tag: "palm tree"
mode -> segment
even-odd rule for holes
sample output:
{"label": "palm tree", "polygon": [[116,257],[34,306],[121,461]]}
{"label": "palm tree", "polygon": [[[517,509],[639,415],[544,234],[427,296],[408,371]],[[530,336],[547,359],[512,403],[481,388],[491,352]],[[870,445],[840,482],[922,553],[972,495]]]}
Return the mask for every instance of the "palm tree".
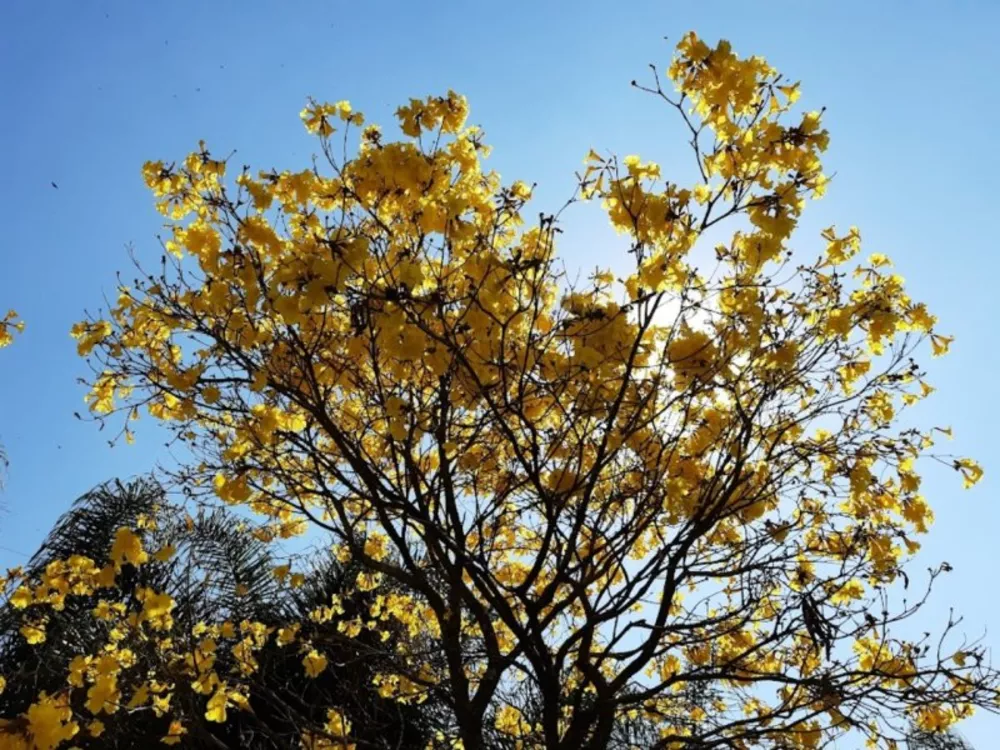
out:
{"label": "palm tree", "polygon": [[[113,592],[101,591],[101,598],[129,602],[140,586],[168,592],[174,599],[175,633],[188,633],[197,622],[229,620],[236,623],[246,620],[272,625],[302,621],[302,632],[327,655],[330,667],[315,680],[303,680],[301,653],[272,643],[256,654],[260,666],[250,686],[250,712],[231,712],[228,723],[216,724],[201,720],[204,700],[179,680],[174,692],[174,705],[188,706],[186,746],[222,748],[298,748],[301,726],[322,726],[328,707],[337,706],[351,722],[358,748],[423,747],[438,728],[447,725],[450,715],[442,702],[432,699],[420,705],[403,705],[381,697],[372,683],[387,650],[406,635],[398,630],[386,645],[372,632],[350,639],[340,634],[333,623],[317,624],[309,621],[308,613],[344,591],[358,572],[325,553],[312,556],[307,584],[298,590],[280,585],[272,572],[276,563],[266,546],[240,528],[249,523],[220,508],[191,517],[171,504],[161,486],[150,478],[105,483],[85,494],[59,520],[25,568],[28,579],[37,579],[51,562],[80,554],[98,562],[106,558],[118,527],[137,525],[143,517],[150,520],[144,541],[151,549],[171,543],[178,551],[169,561],[122,570]],[[89,615],[97,602],[96,596],[67,597],[64,610],[50,612],[45,643],[30,647],[18,633],[25,613],[8,605],[0,608],[0,676],[6,677],[8,689],[0,696],[0,717],[23,713],[41,690],[55,693],[66,687],[66,666],[75,655],[93,653],[106,641],[101,621]],[[81,747],[155,747],[167,730],[168,717],[156,718],[151,712],[118,712],[112,717],[102,717],[108,727],[98,740],[80,735],[74,741]],[[367,611],[373,593],[345,597],[345,608]],[[218,671],[231,667],[232,654],[220,648]],[[156,659],[156,652],[140,652],[137,659]],[[83,716],[82,697],[74,706]]]}
{"label": "palm tree", "polygon": [[[42,648],[28,645],[18,632],[25,613],[8,605],[0,609],[0,674],[6,678],[7,688],[0,698],[0,715],[9,716],[22,712],[42,688],[52,692],[64,686],[66,665],[76,654],[85,653],[104,636],[99,623],[88,615],[95,603],[92,597],[72,597],[67,599],[65,609],[53,611],[47,624],[47,640]],[[102,485],[81,496],[57,522],[24,568],[29,579],[37,579],[50,563],[78,554],[100,560],[106,557],[118,526],[134,524],[139,514],[149,514],[164,497],[162,489],[150,480],[139,480],[128,484],[117,482]],[[129,569],[120,582],[121,587],[134,590],[136,573]]]}
{"label": "palm tree", "polygon": [[960,735],[957,731],[951,730],[944,732],[927,732],[914,728],[906,738],[907,750],[974,750],[971,744]]}

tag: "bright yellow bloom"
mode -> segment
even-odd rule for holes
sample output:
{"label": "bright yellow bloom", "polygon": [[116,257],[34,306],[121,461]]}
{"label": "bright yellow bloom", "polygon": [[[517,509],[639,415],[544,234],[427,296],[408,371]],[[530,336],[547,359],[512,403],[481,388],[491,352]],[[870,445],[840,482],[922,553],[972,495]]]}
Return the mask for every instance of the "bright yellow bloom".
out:
{"label": "bright yellow bloom", "polygon": [[112,562],[119,566],[126,564],[137,566],[145,563],[148,559],[148,554],[144,551],[141,539],[131,530],[125,527],[121,527],[116,532],[110,556]]}
{"label": "bright yellow bloom", "polygon": [[303,658],[302,662],[307,676],[311,678],[316,678],[326,669],[328,662],[327,657],[312,648]]}
{"label": "bright yellow bloom", "polygon": [[23,332],[25,326],[24,322],[17,319],[19,315],[13,310],[9,310],[3,318],[0,318],[0,348],[6,347],[13,342],[13,332]]}

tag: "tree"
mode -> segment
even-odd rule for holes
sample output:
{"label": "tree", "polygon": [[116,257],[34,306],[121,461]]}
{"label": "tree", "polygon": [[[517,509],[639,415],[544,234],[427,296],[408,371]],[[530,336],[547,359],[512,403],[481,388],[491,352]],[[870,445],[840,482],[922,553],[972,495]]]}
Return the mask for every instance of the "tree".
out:
{"label": "tree", "polygon": [[[137,273],[109,312],[74,327],[80,352],[94,363],[90,407],[101,420],[122,414],[121,436],[143,409],[170,428],[194,458],[174,477],[199,500],[240,506],[263,520],[251,533],[266,543],[311,531],[357,567],[356,591],[400,587],[369,610],[377,628],[392,622],[435,644],[441,663],[408,649],[384,648],[376,680],[382,693],[404,702],[434,696],[448,703],[454,722],[436,740],[445,747],[485,748],[497,733],[519,748],[604,748],[626,720],[651,723],[657,747],[814,748],[850,731],[886,747],[906,734],[898,716],[939,732],[978,707],[994,709],[998,678],[977,647],[949,647],[956,623],[946,623],[939,642],[902,640],[893,626],[920,611],[928,593],[908,594],[906,566],[933,518],[917,472],[936,459],[975,484],[982,471],[973,461],[932,452],[937,432],[903,423],[902,412],[933,391],[917,356],[944,354],[950,343],[924,304],[911,300],[884,254],[859,260],[860,232],[826,229],[818,258],[791,251],[790,240],[807,202],[828,189],[820,158],[829,140],[819,111],[797,112],[798,89],[759,57],[739,58],[725,41],[711,47],[688,33],[667,71],[677,93],[664,89],[657,74],[644,90],[675,111],[692,145],[698,177],[690,188],[663,178],[658,164],[591,152],[571,202],[598,201],[628,246],[620,264],[573,284],[555,255],[562,211],[525,221],[532,188],[483,169],[484,134],[466,125],[467,101],[455,93],[412,100],[397,112],[404,139],[393,142],[346,103],[310,103],[301,114],[323,157],[304,171],[242,171],[233,182],[204,145],[179,163],[147,162],[143,174],[169,224],[159,271]],[[246,671],[218,666],[202,703],[179,709],[220,719],[243,708]],[[335,708],[326,730],[304,732],[305,745],[349,744]],[[310,642],[302,665],[307,679],[325,668],[324,643]],[[342,633],[361,635],[367,618],[332,612]],[[197,660],[197,649],[173,641],[170,658]],[[706,709],[687,698],[702,685],[712,697]],[[729,227],[729,239],[703,249]]]}
{"label": "tree", "polygon": [[[109,482],[83,495],[60,520],[18,578],[18,592],[0,613],[0,678],[8,688],[0,696],[0,717],[24,715],[40,693],[59,695],[67,685],[82,687],[66,702],[75,716],[98,715],[72,742],[80,747],[146,747],[174,737],[199,747],[285,748],[297,746],[303,727],[327,723],[326,706],[341,705],[345,719],[358,727],[355,735],[364,748],[422,747],[433,732],[435,705],[403,706],[379,696],[372,682],[375,667],[362,639],[345,639],[329,623],[309,622],[309,614],[343,592],[350,571],[326,554],[311,559],[312,574],[302,587],[287,586],[273,575],[275,565],[270,548],[236,530],[238,519],[220,508],[191,518],[170,504],[161,486],[148,478],[127,483]],[[307,623],[302,629],[324,644],[332,668],[303,684],[301,658],[289,636],[246,652],[217,653],[217,663],[242,654],[258,663],[253,680],[245,684],[248,710],[222,725],[193,713],[193,721],[175,725],[165,706],[187,703],[199,695],[180,670],[160,661],[161,652],[141,633],[127,631],[129,615],[149,618],[151,602],[159,608],[153,630],[162,638],[189,639],[214,618],[242,637],[294,619]],[[92,595],[74,595],[53,585],[68,561],[72,571],[84,571],[93,560],[103,560],[115,544],[120,528],[142,528],[144,541],[160,550],[148,563],[122,571],[115,582]],[[120,689],[145,671],[174,681],[164,682],[125,702]],[[20,598],[30,586],[35,600],[46,598],[51,607],[42,625]],[[106,659],[107,653],[129,653],[124,663]],[[100,680],[108,674],[114,678],[102,694]],[[359,601],[345,597],[344,606],[356,609]],[[169,594],[169,600],[150,595],[152,589]],[[108,634],[125,625],[114,638]]]}

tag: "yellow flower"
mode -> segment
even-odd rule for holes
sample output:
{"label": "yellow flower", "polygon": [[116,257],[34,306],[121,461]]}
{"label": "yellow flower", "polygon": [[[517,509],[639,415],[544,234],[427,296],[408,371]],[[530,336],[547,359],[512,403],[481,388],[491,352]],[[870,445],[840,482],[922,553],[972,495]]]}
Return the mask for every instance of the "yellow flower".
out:
{"label": "yellow flower", "polygon": [[32,603],[33,599],[31,591],[28,587],[22,585],[12,594],[9,600],[11,605],[18,609],[23,609]]}
{"label": "yellow flower", "polygon": [[30,706],[27,712],[28,727],[36,750],[53,750],[76,735],[79,729],[78,724],[72,720],[72,712],[66,696],[50,697],[46,692],[41,692],[37,701]]}
{"label": "yellow flower", "polygon": [[156,592],[148,588],[139,588],[136,592],[136,597],[143,605],[140,621],[148,623],[156,630],[168,630],[171,626],[173,621],[170,615],[175,605],[173,598],[169,594]]}
{"label": "yellow flower", "polygon": [[302,661],[307,676],[311,678],[316,678],[326,669],[328,662],[327,657],[312,648],[304,657]]}
{"label": "yellow flower", "polygon": [[227,719],[227,706],[228,700],[226,684],[223,682],[209,699],[206,707],[205,718],[209,721],[219,723],[225,723]]}
{"label": "yellow flower", "polygon": [[178,744],[181,740],[183,735],[187,733],[187,730],[179,720],[173,720],[168,729],[168,733],[161,738],[160,742],[164,744],[171,745]]}
{"label": "yellow flower", "polygon": [[95,322],[78,322],[71,327],[71,336],[78,340],[77,349],[79,356],[86,356],[99,344],[110,336],[113,330],[110,321],[99,320]]}
{"label": "yellow flower", "polygon": [[148,554],[144,551],[141,539],[131,530],[125,527],[120,527],[116,532],[110,556],[111,562],[118,566],[125,564],[130,564],[138,566],[148,561]]}
{"label": "yellow flower", "polygon": [[17,320],[18,315],[14,310],[10,310],[3,318],[0,318],[0,348],[5,347],[12,343],[13,339],[12,331],[23,332],[24,328],[24,322]]}
{"label": "yellow flower", "polygon": [[27,623],[21,626],[19,631],[25,639],[29,645],[36,645],[42,643],[46,640],[46,632],[44,622],[36,622],[34,623]]}
{"label": "yellow flower", "polygon": [[103,711],[110,714],[117,711],[120,699],[120,693],[118,687],[116,674],[101,674],[96,679],[93,686],[88,689],[86,707],[93,714],[97,714]]}
{"label": "yellow flower", "polygon": [[159,562],[165,562],[172,558],[176,552],[176,547],[172,544],[165,544],[151,556]]}
{"label": "yellow flower", "polygon": [[285,627],[279,628],[276,637],[276,643],[282,647],[286,646],[294,642],[296,638],[301,625],[297,623]]}
{"label": "yellow flower", "polygon": [[115,375],[110,371],[104,371],[95,381],[90,391],[85,398],[89,405],[90,410],[97,414],[110,414],[114,409],[114,398],[117,382]]}
{"label": "yellow flower", "polygon": [[320,104],[313,102],[301,111],[300,116],[309,132],[325,138],[331,136],[336,129],[329,123],[329,117],[335,114],[336,110],[332,105],[326,104]]}
{"label": "yellow flower", "polygon": [[351,725],[349,721],[344,717],[342,713],[335,709],[329,709],[327,713],[326,731],[338,738],[345,738],[350,731]]}
{"label": "yellow flower", "polygon": [[509,705],[504,705],[497,711],[494,722],[496,729],[509,736],[518,737],[530,732],[530,726],[518,709]]}
{"label": "yellow flower", "polygon": [[945,336],[936,334],[932,334],[930,337],[933,357],[942,356],[948,353],[951,345],[954,341],[954,337],[950,336]]}
{"label": "yellow flower", "polygon": [[968,458],[962,458],[955,461],[954,466],[963,476],[963,487],[967,489],[972,487],[982,479],[984,472],[977,462]]}

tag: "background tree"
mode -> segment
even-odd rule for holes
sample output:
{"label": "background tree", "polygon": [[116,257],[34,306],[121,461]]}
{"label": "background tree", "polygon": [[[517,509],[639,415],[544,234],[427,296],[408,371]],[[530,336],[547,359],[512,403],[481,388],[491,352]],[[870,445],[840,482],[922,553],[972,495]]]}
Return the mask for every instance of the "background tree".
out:
{"label": "background tree", "polygon": [[[413,101],[397,110],[403,141],[366,126],[355,150],[351,134],[364,120],[348,103],[309,103],[301,118],[318,139],[323,158],[304,171],[242,171],[233,182],[204,145],[179,163],[148,162],[143,174],[169,224],[159,271],[137,273],[109,312],[74,327],[81,355],[95,355],[90,409],[100,417],[146,411],[169,427],[195,458],[176,477],[201,500],[243,506],[263,520],[246,531],[265,543],[313,530],[356,567],[355,593],[397,586],[368,609],[377,629],[400,626],[438,650],[384,647],[375,679],[382,694],[406,702],[433,696],[447,703],[454,722],[434,741],[478,750],[497,732],[521,747],[605,748],[626,719],[651,722],[658,747],[816,748],[852,730],[884,748],[906,735],[896,716],[938,733],[978,707],[995,708],[997,677],[978,648],[949,646],[955,622],[947,622],[937,640],[903,640],[893,626],[920,610],[927,592],[899,592],[906,565],[933,519],[917,469],[935,458],[975,484],[982,472],[972,460],[931,453],[937,432],[901,420],[902,411],[932,392],[917,357],[945,353],[950,343],[924,305],[911,299],[884,254],[859,260],[860,232],[826,229],[819,255],[793,254],[789,242],[807,202],[828,188],[819,158],[829,142],[820,111],[797,112],[799,90],[758,57],[739,58],[725,41],[711,47],[689,33],[667,71],[676,94],[654,80],[644,89],[678,114],[694,151],[697,183],[685,188],[636,156],[588,155],[575,199],[598,200],[627,243],[629,267],[572,284],[557,260],[558,215],[544,214],[530,227],[522,217],[532,189],[483,169],[483,133],[466,125],[467,102],[455,93]],[[188,669],[201,700],[175,709],[220,721],[244,708],[259,662],[208,659],[208,645],[173,641],[162,647]],[[302,734],[306,745],[349,744],[338,708],[323,731]],[[334,607],[319,613],[349,637],[366,632],[366,618]],[[304,643],[304,676],[323,674],[327,644]],[[677,697],[710,686],[708,708]],[[234,645],[246,657],[278,635]],[[159,625],[152,614],[131,626],[140,634]],[[41,698],[34,713],[67,710]],[[42,611],[47,602],[22,594],[25,606]],[[126,563],[142,563],[127,535]]]}
{"label": "background tree", "polygon": [[958,733],[950,730],[942,733],[928,732],[914,729],[907,738],[906,743],[907,750],[974,750],[970,744]]}
{"label": "background tree", "polygon": [[[346,720],[356,727],[354,742],[369,748],[419,747],[425,745],[442,710],[429,704],[404,706],[380,696],[372,683],[375,666],[365,648],[366,638],[345,639],[330,622],[310,622],[309,615],[343,591],[348,569],[326,554],[311,557],[309,578],[300,588],[286,585],[274,575],[275,561],[269,547],[236,529],[242,521],[220,508],[192,517],[170,503],[158,482],[143,478],[129,483],[109,482],[83,495],[57,523],[17,580],[35,585],[34,598],[63,597],[44,619],[44,640],[32,644],[23,629],[38,624],[31,610],[15,600],[0,610],[0,677],[7,688],[0,696],[0,716],[13,717],[26,712],[41,692],[57,696],[73,686],[81,687],[68,704],[75,716],[98,715],[72,741],[80,747],[151,747],[175,736],[190,747],[297,748],[304,729],[327,723],[326,706],[339,705]],[[331,667],[312,680],[301,680],[302,656],[287,637],[283,647],[273,642],[253,652],[259,667],[247,689],[247,709],[225,723],[210,720],[197,711],[171,734],[172,719],[162,703],[182,705],[199,697],[149,640],[124,632],[109,640],[109,632],[122,625],[113,615],[144,610],[152,588],[169,594],[168,631],[173,638],[190,638],[209,622],[226,621],[234,634],[218,636],[218,660],[238,669],[238,648],[224,649],[250,632],[291,621],[302,621],[312,637],[322,643]],[[145,564],[124,568],[113,585],[83,596],[60,590],[57,581],[66,560],[78,569],[108,556],[122,527],[142,529],[142,541],[161,553]],[[95,703],[101,672],[98,659],[85,657],[106,652],[108,643],[115,643],[115,653],[130,650],[126,667],[115,661],[116,683],[102,704]],[[159,675],[162,688],[125,702],[120,691],[136,685],[146,671]],[[344,609],[355,609],[359,603],[347,598]]]}

